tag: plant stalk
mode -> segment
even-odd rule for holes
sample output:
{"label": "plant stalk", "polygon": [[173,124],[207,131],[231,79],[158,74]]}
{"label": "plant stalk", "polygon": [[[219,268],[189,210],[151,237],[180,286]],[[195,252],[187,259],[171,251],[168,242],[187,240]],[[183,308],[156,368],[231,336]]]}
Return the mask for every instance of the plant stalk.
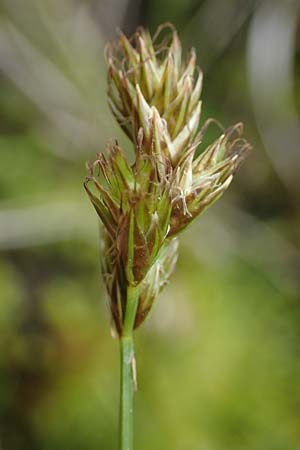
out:
{"label": "plant stalk", "polygon": [[127,292],[127,301],[122,334],[120,337],[120,426],[119,430],[120,444],[120,450],[133,450],[133,400],[135,383],[134,376],[134,365],[135,361],[134,356],[134,349],[133,332],[135,319],[139,296],[139,286],[133,287],[129,285]]}

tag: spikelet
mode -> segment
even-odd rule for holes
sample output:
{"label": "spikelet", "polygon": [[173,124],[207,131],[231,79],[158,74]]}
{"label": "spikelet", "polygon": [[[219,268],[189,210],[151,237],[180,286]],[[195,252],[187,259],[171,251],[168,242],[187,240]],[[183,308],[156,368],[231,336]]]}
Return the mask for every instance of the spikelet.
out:
{"label": "spikelet", "polygon": [[[177,33],[173,26],[167,24],[159,28],[153,39],[147,30],[140,27],[130,39],[121,33],[119,39],[107,46],[108,76],[108,99],[109,105],[118,122],[133,142],[137,142],[138,131],[142,126],[146,140],[150,137],[150,121],[154,110],[158,113],[165,126],[170,146],[169,150],[173,163],[177,161],[180,154],[192,139],[196,132],[199,124],[201,108],[200,96],[202,87],[202,73],[196,66],[196,52],[192,48],[187,62],[183,62],[181,44]],[[161,35],[164,28],[171,28],[168,36],[159,41]]]}
{"label": "spikelet", "polygon": [[176,240],[166,240],[170,225],[170,217],[172,206],[170,198],[170,186],[168,181],[160,179],[155,162],[149,155],[139,152],[134,165],[130,165],[122,149],[117,144],[113,144],[108,147],[108,158],[99,153],[97,160],[92,165],[88,167],[89,173],[84,184],[87,193],[103,225],[102,236],[102,271],[107,289],[111,300],[111,309],[116,328],[121,333],[126,305],[127,287],[141,285],[141,291],[136,320],[136,326],[142,322],[151,308],[153,302],[175,266],[177,247]]}

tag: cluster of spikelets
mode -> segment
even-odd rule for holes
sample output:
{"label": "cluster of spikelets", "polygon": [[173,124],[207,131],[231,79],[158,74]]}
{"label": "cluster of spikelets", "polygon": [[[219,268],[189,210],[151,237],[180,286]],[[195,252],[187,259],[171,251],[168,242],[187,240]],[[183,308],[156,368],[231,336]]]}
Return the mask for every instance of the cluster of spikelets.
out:
{"label": "cluster of spikelets", "polygon": [[[121,336],[126,309],[128,286],[139,286],[139,297],[134,326],[139,326],[146,317],[161,289],[167,282],[176,264],[178,242],[177,235],[211,204],[223,194],[230,184],[233,176],[251,146],[241,137],[242,127],[240,123],[222,132],[221,136],[207,148],[196,154],[207,127],[212,120],[208,120],[198,132],[201,109],[202,72],[197,68],[195,50],[191,50],[187,62],[182,61],[181,45],[176,30],[170,25],[159,28],[153,37],[142,27],[129,39],[122,35],[107,48],[108,74],[108,100],[111,111],[122,128],[133,143],[135,151],[135,161],[131,166],[126,156],[117,143],[108,147],[107,157],[102,152],[92,166],[88,166],[89,174],[86,179],[85,188],[103,224],[102,237],[102,271],[109,295],[112,315],[116,330]],[[165,27],[170,27],[170,32],[166,34]]]}

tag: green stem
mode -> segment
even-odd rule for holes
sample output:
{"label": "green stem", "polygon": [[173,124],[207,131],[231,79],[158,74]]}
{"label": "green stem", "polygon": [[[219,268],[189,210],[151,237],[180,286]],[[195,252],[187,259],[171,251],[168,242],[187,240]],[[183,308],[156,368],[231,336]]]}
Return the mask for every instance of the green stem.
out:
{"label": "green stem", "polygon": [[121,373],[120,388],[120,450],[133,450],[133,390],[132,367],[132,359],[134,355],[134,346],[132,337],[121,337],[120,342]]}
{"label": "green stem", "polygon": [[120,416],[120,450],[133,450],[133,412],[134,376],[133,370],[134,364],[134,352],[133,331],[139,296],[139,286],[135,287],[129,286],[127,292],[127,300],[122,335],[120,338]]}

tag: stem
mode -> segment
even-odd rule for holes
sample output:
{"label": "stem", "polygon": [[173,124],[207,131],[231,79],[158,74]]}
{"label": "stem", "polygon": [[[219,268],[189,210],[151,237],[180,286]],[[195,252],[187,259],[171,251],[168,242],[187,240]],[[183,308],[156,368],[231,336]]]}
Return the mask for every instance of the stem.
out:
{"label": "stem", "polygon": [[133,337],[121,337],[120,342],[121,373],[120,388],[120,450],[133,450],[133,391],[132,368],[132,360],[134,353]]}
{"label": "stem", "polygon": [[133,374],[134,356],[134,352],[133,331],[139,296],[139,286],[136,287],[128,286],[127,295],[127,301],[122,333],[120,340],[120,422],[120,450],[133,450],[133,405],[134,383]]}

